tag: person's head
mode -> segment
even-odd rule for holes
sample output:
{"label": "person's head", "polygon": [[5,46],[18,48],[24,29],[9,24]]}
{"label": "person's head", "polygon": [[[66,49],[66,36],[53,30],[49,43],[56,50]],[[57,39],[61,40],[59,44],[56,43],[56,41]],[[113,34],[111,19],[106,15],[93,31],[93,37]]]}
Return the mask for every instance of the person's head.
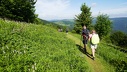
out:
{"label": "person's head", "polygon": [[84,24],[83,29],[86,29],[86,26]]}
{"label": "person's head", "polygon": [[94,30],[92,30],[92,33],[96,33],[96,31]]}

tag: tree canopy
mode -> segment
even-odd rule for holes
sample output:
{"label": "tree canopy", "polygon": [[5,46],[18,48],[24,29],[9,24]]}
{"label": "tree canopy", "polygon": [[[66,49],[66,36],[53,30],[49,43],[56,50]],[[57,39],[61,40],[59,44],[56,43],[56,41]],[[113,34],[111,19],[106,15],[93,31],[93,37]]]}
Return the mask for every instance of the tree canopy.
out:
{"label": "tree canopy", "polygon": [[95,25],[95,29],[96,31],[99,35],[101,39],[106,36],[110,34],[112,29],[112,22],[110,20],[108,15],[107,14],[103,15],[105,14],[101,14],[97,16],[97,20]]}
{"label": "tree canopy", "polygon": [[20,21],[29,22],[34,22],[36,18],[37,15],[35,15],[35,8],[34,4],[37,2],[33,0],[1,0],[0,3],[0,17],[5,19],[6,18],[12,20]]}

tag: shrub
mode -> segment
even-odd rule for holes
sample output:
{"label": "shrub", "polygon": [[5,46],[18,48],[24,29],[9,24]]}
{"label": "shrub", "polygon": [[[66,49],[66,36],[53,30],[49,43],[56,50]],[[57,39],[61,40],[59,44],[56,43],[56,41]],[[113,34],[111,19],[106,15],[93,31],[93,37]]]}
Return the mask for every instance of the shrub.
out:
{"label": "shrub", "polygon": [[115,32],[112,34],[111,34],[110,38],[113,44],[115,44],[115,45],[124,47],[127,46],[127,35],[122,32],[118,31],[116,32]]}

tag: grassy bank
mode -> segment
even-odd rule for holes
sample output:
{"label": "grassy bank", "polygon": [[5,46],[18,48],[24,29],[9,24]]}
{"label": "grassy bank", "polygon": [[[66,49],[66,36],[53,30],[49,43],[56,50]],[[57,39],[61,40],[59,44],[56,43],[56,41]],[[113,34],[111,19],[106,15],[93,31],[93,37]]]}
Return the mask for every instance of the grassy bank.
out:
{"label": "grassy bank", "polygon": [[115,49],[112,47],[108,46],[108,43],[107,45],[103,43],[100,43],[98,47],[97,54],[103,58],[106,62],[115,67],[115,71],[118,72],[126,72],[127,70],[127,54],[123,52],[118,51],[120,50]]}
{"label": "grassy bank", "polygon": [[27,71],[45,72],[85,72],[89,72],[90,70],[88,66],[86,65],[88,64],[85,59],[85,58],[80,57],[79,54],[80,53],[76,46],[74,42],[68,39],[64,33],[57,32],[57,30],[53,29],[53,28],[42,25],[38,25],[25,23],[22,23],[10,21],[4,20],[6,21],[0,20],[0,60],[0,72],[7,72],[5,71],[14,72],[19,72],[24,71],[29,72]]}

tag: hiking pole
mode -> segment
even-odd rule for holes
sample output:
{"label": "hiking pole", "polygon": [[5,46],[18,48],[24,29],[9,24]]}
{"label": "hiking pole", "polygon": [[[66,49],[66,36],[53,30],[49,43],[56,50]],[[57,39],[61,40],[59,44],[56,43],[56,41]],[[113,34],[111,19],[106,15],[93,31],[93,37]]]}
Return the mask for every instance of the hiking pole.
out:
{"label": "hiking pole", "polygon": [[80,42],[80,46],[81,46],[82,36],[81,34]]}

